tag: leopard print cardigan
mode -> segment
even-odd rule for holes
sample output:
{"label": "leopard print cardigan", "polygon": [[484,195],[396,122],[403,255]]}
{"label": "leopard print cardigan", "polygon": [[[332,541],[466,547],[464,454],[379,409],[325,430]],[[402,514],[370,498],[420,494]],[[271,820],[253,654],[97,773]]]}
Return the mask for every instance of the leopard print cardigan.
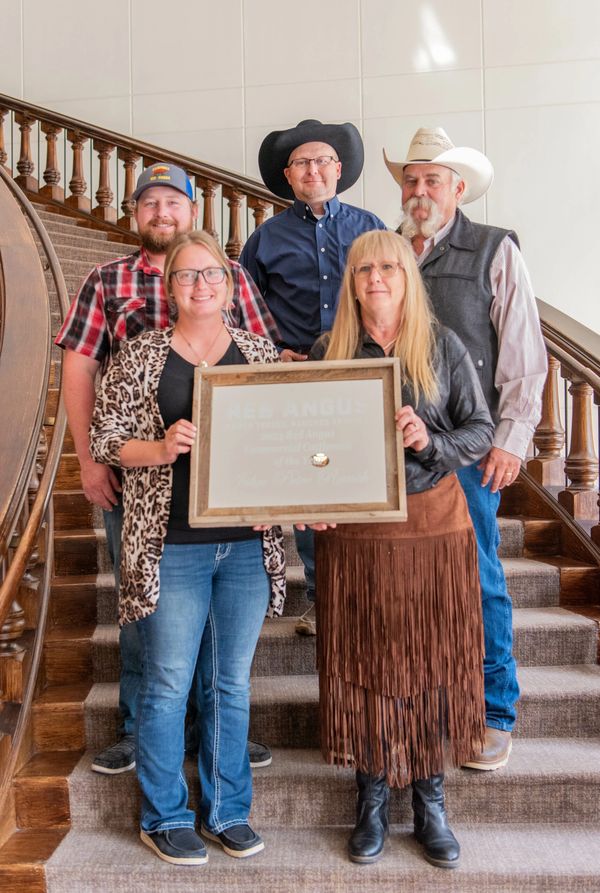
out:
{"label": "leopard print cardigan", "polygon": [[[169,352],[173,332],[172,328],[147,332],[124,343],[103,379],[97,396],[90,432],[90,453],[96,461],[118,466],[121,447],[130,439],[163,440],[165,432],[157,401],[159,380]],[[170,465],[123,469],[123,493],[124,515],[120,571],[119,622],[121,626],[152,614],[156,609],[159,597],[159,563],[162,556],[169,516],[173,473]],[[271,597],[268,616],[281,615],[285,597],[285,559],[281,527],[272,527],[262,534],[264,562],[271,584]],[[249,364],[277,362],[280,358],[273,344],[263,337],[228,327],[231,337]]]}

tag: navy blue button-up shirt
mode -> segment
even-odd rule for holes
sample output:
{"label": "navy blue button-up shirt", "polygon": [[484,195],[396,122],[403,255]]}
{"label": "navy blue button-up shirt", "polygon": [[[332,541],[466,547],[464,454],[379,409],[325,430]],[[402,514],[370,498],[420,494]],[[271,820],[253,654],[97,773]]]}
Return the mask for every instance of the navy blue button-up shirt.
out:
{"label": "navy blue button-up shirt", "polygon": [[264,222],[249,238],[240,257],[240,262],[249,272],[264,298],[281,332],[281,345],[307,352],[320,334],[331,329],[336,311],[339,291],[348,249],[355,238],[364,232],[376,229],[386,229],[385,224],[374,214],[341,202],[336,195],[325,204],[325,214],[317,220],[308,205],[298,200],[289,208]]}

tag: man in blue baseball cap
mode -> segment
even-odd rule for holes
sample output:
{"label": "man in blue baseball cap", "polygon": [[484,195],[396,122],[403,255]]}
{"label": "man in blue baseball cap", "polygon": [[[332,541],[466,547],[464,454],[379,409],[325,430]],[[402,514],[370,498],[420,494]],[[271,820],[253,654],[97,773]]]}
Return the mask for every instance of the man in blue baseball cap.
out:
{"label": "man in blue baseball cap", "polygon": [[[88,501],[103,508],[108,547],[115,571],[115,582],[118,589],[122,520],[121,488],[117,470],[93,461],[89,451],[89,431],[95,398],[95,384],[97,373],[104,374],[122,343],[147,330],[165,328],[170,324],[169,309],[163,280],[164,263],[168,247],[177,235],[192,231],[198,214],[191,182],[183,168],[160,162],[147,167],[139,177],[132,197],[136,202],[134,214],[142,247],[128,255],[95,267],[84,281],[56,339],[56,344],[65,349],[63,390],[69,425],[80,465],[82,488]],[[120,635],[121,667],[119,699],[120,739],[94,758],[92,770],[105,774],[116,774],[135,768],[134,728],[136,704],[142,670],[136,623],[125,626]],[[235,289],[230,310],[233,325],[277,341],[279,334],[272,317],[249,275],[239,264],[230,261]],[[270,751],[266,746],[249,742],[250,763],[253,767],[270,765]]]}
{"label": "man in blue baseball cap", "polygon": [[132,196],[133,200],[137,201],[143,192],[149,188],[156,186],[165,186],[170,187],[183,193],[193,202],[194,200],[194,194],[191,182],[182,168],[176,166],[163,163],[157,163],[146,168],[142,173],[138,179],[135,191]]}

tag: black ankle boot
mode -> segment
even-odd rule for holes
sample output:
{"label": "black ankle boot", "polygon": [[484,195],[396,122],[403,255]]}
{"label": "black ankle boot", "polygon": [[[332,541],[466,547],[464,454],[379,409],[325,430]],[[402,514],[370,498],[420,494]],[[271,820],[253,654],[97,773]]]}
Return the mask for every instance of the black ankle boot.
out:
{"label": "black ankle boot", "polygon": [[416,839],[423,845],[425,858],[430,864],[443,868],[455,868],[459,865],[460,847],[448,824],[445,808],[443,787],[444,775],[440,774],[412,783],[413,793],[412,801],[414,814],[414,831]]}
{"label": "black ankle boot", "polygon": [[376,861],[382,853],[385,839],[389,832],[388,810],[389,806],[389,789],[384,776],[377,777],[357,772],[356,778],[358,790],[357,809],[357,822],[349,840],[349,853],[351,861],[361,863],[370,863]]}

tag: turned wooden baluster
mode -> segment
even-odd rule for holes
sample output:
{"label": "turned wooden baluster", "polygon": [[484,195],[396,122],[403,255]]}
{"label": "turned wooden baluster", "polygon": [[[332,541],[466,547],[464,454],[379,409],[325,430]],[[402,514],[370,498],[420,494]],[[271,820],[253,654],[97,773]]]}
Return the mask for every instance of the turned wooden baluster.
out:
{"label": "turned wooden baluster", "polygon": [[4,129],[4,121],[7,115],[9,115],[9,109],[1,107],[0,110],[0,165],[3,165],[10,173],[10,169],[6,164],[8,157],[5,146]]}
{"label": "turned wooden baluster", "polygon": [[[24,652],[24,647],[18,641],[21,637],[25,628],[25,617],[23,609],[15,597],[12,602],[7,616],[0,629],[0,661],[6,661]],[[25,527],[29,506],[27,505],[24,509],[18,525],[18,531],[13,535],[8,551],[13,554],[18,545],[21,534]],[[11,687],[6,685],[6,679],[7,673],[0,663],[0,673],[3,679],[3,690]]]}
{"label": "turned wooden baluster", "polygon": [[219,242],[218,234],[215,228],[215,217],[214,204],[217,188],[215,183],[209,180],[199,179],[198,184],[201,188],[203,199],[203,215],[202,230],[206,232]]}
{"label": "turned wooden baluster", "polygon": [[562,375],[570,381],[569,392],[572,396],[571,430],[570,447],[565,463],[565,471],[570,483],[565,489],[559,492],[558,497],[559,502],[574,518],[582,520],[597,520],[597,489],[595,485],[598,473],[598,460],[594,450],[592,426],[592,387],[585,382],[575,379],[568,371]]}
{"label": "turned wooden baluster", "polygon": [[[598,428],[599,444],[600,442],[600,393],[594,394],[594,403],[597,408],[596,411],[596,415],[598,423]],[[591,539],[600,547],[600,523],[596,523],[591,530]],[[599,490],[597,503],[596,518],[598,522],[600,515],[600,478],[599,476],[598,485],[598,490]]]}
{"label": "turned wooden baluster", "polygon": [[241,234],[241,207],[243,198],[243,194],[232,188],[227,188],[223,190],[223,195],[227,200],[230,214],[229,221],[229,235],[225,250],[226,255],[235,260],[239,258],[243,245]]}
{"label": "turned wooden baluster", "polygon": [[21,139],[20,156],[16,166],[19,173],[14,179],[22,189],[32,191],[38,191],[38,180],[32,176],[34,169],[34,164],[31,154],[31,149],[30,136],[32,125],[36,119],[24,113],[15,113],[15,120],[19,125],[21,133]]}
{"label": "turned wooden baluster", "polygon": [[92,215],[104,221],[116,224],[117,216],[116,210],[112,205],[114,195],[110,183],[110,159],[115,146],[100,140],[93,140],[93,147],[98,155],[100,164],[99,175],[99,184],[95,195],[97,204],[92,211]]}
{"label": "turned wooden baluster", "polygon": [[269,203],[261,199],[254,198],[249,196],[247,200],[247,204],[253,211],[255,229],[259,227],[263,223],[266,218],[269,206]]}
{"label": "turned wooden baluster", "polygon": [[527,462],[527,470],[542,486],[564,485],[564,462],[562,456],[562,451],[565,440],[565,433],[561,422],[559,400],[559,378],[560,362],[548,354],[548,372],[544,388],[542,400],[542,416],[533,437],[533,441],[537,451],[536,456]]}
{"label": "turned wooden baluster", "polygon": [[134,218],[135,202],[132,197],[135,187],[135,179],[136,166],[141,156],[135,153],[131,150],[125,149],[118,149],[118,160],[123,161],[125,172],[124,195],[121,204],[123,215],[118,221],[119,226],[132,232],[137,232],[137,225]]}
{"label": "turned wooden baluster", "polygon": [[75,130],[67,130],[67,137],[72,146],[73,159],[72,176],[68,186],[72,194],[66,199],[65,204],[80,211],[89,212],[91,207],[90,199],[86,195],[87,189],[87,185],[84,175],[83,152],[84,147],[89,138],[79,131]]}
{"label": "turned wooden baluster", "polygon": [[61,178],[60,170],[58,165],[57,148],[57,140],[58,134],[62,132],[62,127],[50,123],[42,122],[41,127],[42,132],[46,134],[47,148],[47,154],[46,169],[44,170],[43,177],[46,185],[40,189],[40,194],[54,200],[62,202],[64,198],[64,191],[59,185]]}

